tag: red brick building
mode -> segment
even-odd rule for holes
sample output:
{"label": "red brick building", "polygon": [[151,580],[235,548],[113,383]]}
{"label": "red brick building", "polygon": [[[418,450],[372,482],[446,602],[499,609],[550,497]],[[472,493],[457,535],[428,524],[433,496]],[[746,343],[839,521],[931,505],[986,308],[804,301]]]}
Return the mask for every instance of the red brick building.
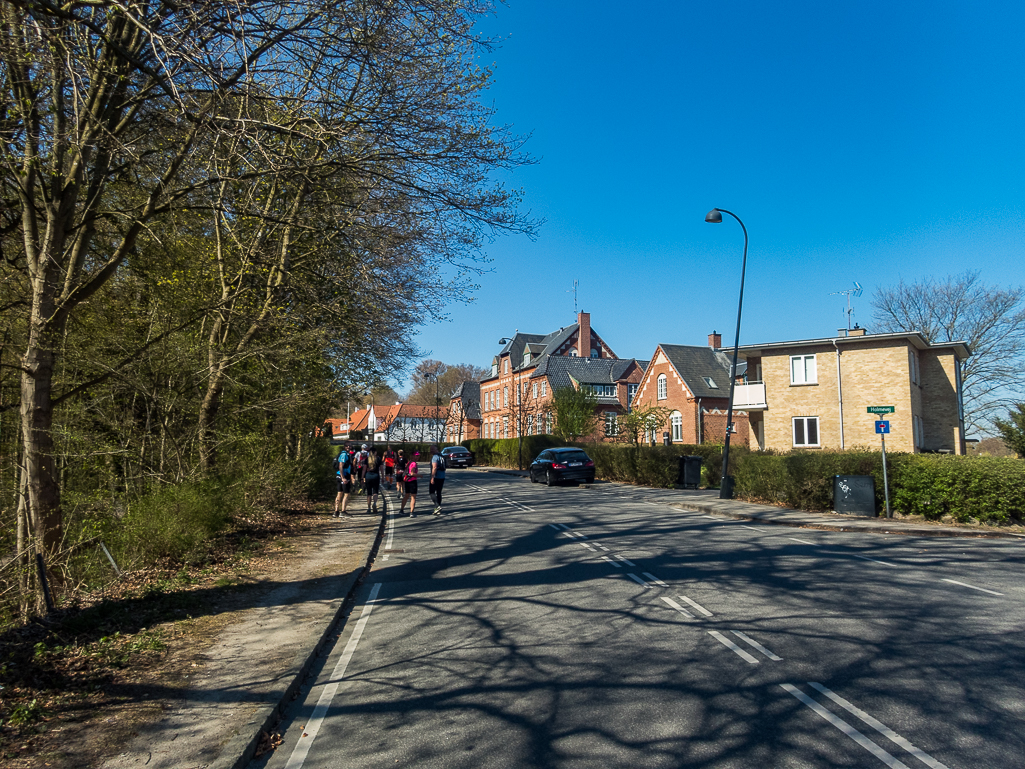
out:
{"label": "red brick building", "polygon": [[[721,350],[721,335],[713,332],[708,338],[708,347],[662,344],[657,347],[640,383],[633,405],[637,407],[655,406],[671,410],[668,422],[663,429],[673,443],[693,444],[724,441],[729,400],[731,356]],[[747,412],[734,411],[735,434],[733,440],[747,444],[749,440],[749,426]],[[661,442],[664,435],[655,435],[648,438]]]}
{"label": "red brick building", "polygon": [[[562,387],[589,388],[597,398],[597,409],[608,432],[614,435],[617,416],[626,411],[643,375],[646,362],[633,359],[621,359],[591,326],[589,313],[580,312],[576,323],[545,335],[516,332],[493,360],[491,375],[482,379],[469,397],[477,399],[478,411],[476,418],[464,417],[468,437],[503,438],[550,433],[554,424],[551,402],[554,391]],[[467,410],[466,394],[453,397],[449,420],[450,426],[459,419],[459,409]],[[600,429],[598,438],[604,437],[606,429]]]}

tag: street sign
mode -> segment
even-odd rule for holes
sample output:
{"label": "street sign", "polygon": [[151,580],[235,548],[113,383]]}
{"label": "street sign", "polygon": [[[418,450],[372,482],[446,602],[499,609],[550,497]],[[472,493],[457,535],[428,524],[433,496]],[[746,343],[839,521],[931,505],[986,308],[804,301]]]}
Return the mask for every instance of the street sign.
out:
{"label": "street sign", "polygon": [[875,423],[875,433],[884,435],[890,433],[890,425],[889,421],[877,420]]}
{"label": "street sign", "polygon": [[868,406],[867,409],[867,413],[874,414],[889,414],[895,412],[895,406]]}

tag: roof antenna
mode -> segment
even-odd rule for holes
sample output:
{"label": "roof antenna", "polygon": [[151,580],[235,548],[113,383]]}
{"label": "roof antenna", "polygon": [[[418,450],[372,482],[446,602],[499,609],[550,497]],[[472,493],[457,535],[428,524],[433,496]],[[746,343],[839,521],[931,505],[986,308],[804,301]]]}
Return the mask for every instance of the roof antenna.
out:
{"label": "roof antenna", "polygon": [[854,288],[843,291],[829,293],[829,295],[845,295],[847,299],[847,308],[845,312],[847,319],[847,331],[852,330],[851,320],[854,310],[851,304],[851,296],[857,297],[861,297],[863,290],[861,284],[855,281]]}
{"label": "roof antenna", "polygon": [[573,288],[566,291],[566,293],[573,293],[574,297],[574,314],[577,315],[578,313],[578,302],[577,298],[578,280],[574,278],[573,283]]}

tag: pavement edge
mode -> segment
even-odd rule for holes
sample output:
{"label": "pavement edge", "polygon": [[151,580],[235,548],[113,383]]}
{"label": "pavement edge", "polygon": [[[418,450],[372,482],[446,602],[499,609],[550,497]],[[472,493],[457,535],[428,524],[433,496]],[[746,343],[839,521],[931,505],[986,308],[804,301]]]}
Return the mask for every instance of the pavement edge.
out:
{"label": "pavement edge", "polygon": [[382,516],[376,535],[366,550],[362,567],[347,576],[344,591],[345,597],[313,645],[298,652],[291,667],[282,675],[290,681],[282,691],[278,701],[261,707],[251,720],[230,737],[215,759],[208,765],[207,769],[243,769],[253,758],[264,733],[270,734],[305,681],[315,661],[354,605],[357,592],[368,574],[382,542],[388,519],[388,505],[382,494]]}

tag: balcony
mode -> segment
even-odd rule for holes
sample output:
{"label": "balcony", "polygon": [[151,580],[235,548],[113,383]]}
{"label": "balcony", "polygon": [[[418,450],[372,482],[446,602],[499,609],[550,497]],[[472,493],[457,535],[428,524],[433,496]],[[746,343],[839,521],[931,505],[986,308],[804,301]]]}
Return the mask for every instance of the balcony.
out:
{"label": "balcony", "polygon": [[763,410],[767,409],[765,384],[761,382],[750,382],[743,384],[739,383],[735,385],[735,389],[733,403],[733,408],[737,410]]}

